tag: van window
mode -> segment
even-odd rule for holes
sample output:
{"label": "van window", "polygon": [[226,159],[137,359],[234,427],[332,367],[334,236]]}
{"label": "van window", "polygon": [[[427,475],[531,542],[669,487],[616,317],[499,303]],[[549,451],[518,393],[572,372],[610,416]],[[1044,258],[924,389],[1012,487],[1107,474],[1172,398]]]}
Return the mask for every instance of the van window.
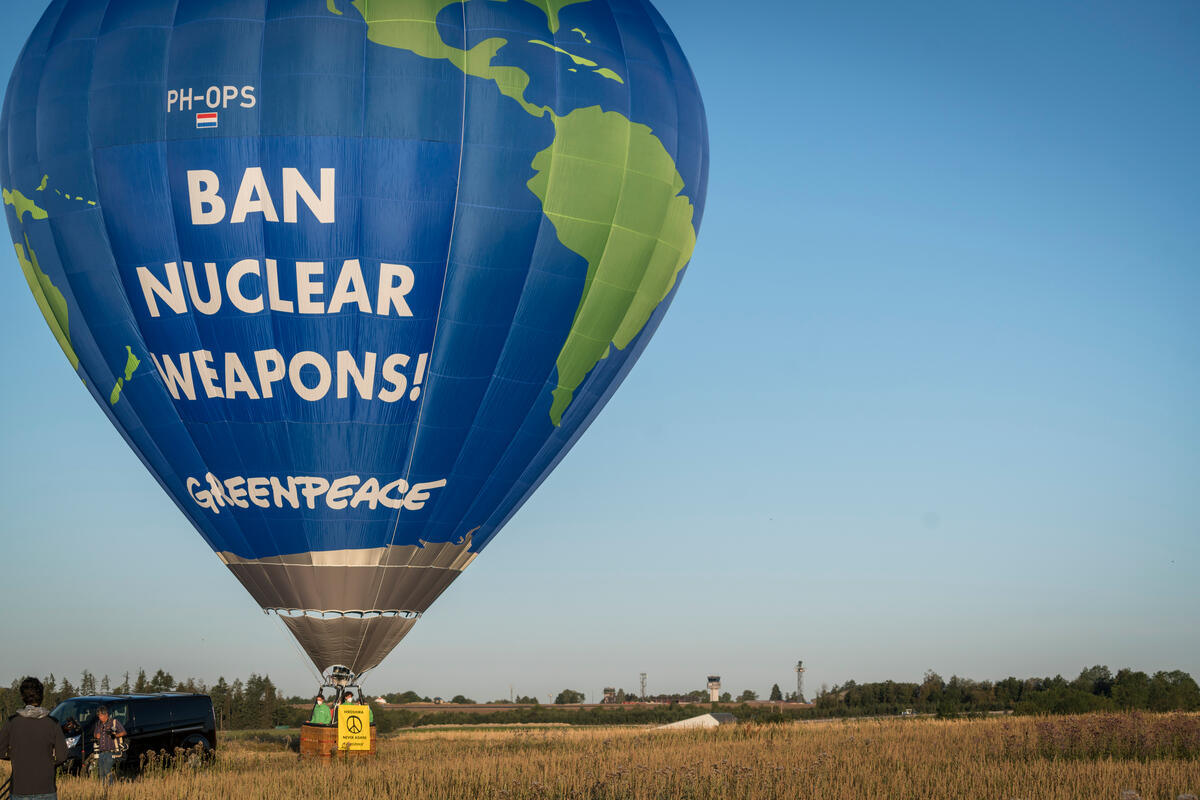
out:
{"label": "van window", "polygon": [[99,705],[99,701],[69,700],[61,703],[51,712],[51,716],[61,724],[68,724],[73,722],[85,729],[95,717],[95,708]]}
{"label": "van window", "polygon": [[171,721],[169,701],[153,699],[134,701],[132,711],[135,725],[145,728],[169,727]]}
{"label": "van window", "polygon": [[127,728],[129,724],[129,718],[128,705],[126,701],[116,701],[105,703],[108,707],[110,717],[121,723],[122,727]]}
{"label": "van window", "polygon": [[129,721],[128,705],[126,701],[105,701],[74,699],[61,703],[51,712],[51,716],[62,724],[68,725],[74,730],[73,722],[80,728],[88,731],[96,718],[96,710],[100,704],[108,705],[110,717],[120,722],[123,727],[128,727]]}
{"label": "van window", "polygon": [[205,696],[197,696],[193,697],[180,697],[174,699],[173,717],[177,723],[184,722],[193,723],[206,723],[211,719],[212,713],[211,700]]}

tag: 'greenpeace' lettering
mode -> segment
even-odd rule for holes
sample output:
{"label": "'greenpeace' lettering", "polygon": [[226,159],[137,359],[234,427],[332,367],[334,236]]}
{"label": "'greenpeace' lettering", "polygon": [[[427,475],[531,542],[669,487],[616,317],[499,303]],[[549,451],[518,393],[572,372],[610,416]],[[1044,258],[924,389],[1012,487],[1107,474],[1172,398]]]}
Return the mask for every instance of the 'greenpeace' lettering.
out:
{"label": "'greenpeace' lettering", "polygon": [[207,472],[203,482],[195,477],[187,477],[186,484],[188,492],[197,505],[219,515],[221,508],[229,506],[246,509],[252,505],[262,508],[300,508],[302,503],[309,509],[315,509],[319,497],[328,508],[335,510],[354,509],[364,505],[373,510],[380,506],[391,509],[413,511],[421,510],[430,498],[430,491],[447,485],[446,479],[409,485],[405,479],[397,479],[382,485],[374,476],[363,481],[357,474],[331,480],[316,476],[300,476],[232,477],[222,480]]}

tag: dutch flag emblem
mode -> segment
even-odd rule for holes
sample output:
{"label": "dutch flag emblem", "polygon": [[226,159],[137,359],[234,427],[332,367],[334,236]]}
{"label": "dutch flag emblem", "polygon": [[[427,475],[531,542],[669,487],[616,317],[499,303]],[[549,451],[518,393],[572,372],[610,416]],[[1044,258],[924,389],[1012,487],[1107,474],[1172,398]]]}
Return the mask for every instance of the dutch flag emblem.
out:
{"label": "dutch flag emblem", "polygon": [[217,112],[205,112],[196,114],[196,128],[214,128],[218,127],[218,116]]}

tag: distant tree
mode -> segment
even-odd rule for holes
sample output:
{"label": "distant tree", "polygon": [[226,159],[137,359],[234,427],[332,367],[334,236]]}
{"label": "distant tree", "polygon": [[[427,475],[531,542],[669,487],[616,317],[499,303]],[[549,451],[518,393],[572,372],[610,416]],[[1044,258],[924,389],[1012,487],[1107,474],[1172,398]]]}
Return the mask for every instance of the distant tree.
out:
{"label": "distant tree", "polygon": [[[172,676],[161,669],[159,669],[146,685],[146,691],[153,692],[165,692],[174,690],[177,684],[175,680]],[[139,673],[139,681],[144,675],[144,673]]]}
{"label": "distant tree", "polygon": [[[207,693],[207,687],[204,681],[189,677],[184,681],[179,683],[175,686],[176,691],[192,693],[198,693],[202,694]],[[302,698],[299,702],[303,702]]]}
{"label": "distant tree", "polygon": [[769,697],[769,701],[783,701],[783,696],[781,690],[777,683],[772,685]]}
{"label": "distant tree", "polygon": [[1112,674],[1107,666],[1096,665],[1092,667],[1084,669],[1071,685],[1075,689],[1097,695],[1111,696],[1114,679]]}
{"label": "distant tree", "polygon": [[964,687],[962,679],[955,675],[953,675],[943,691],[943,700],[957,707],[962,701],[964,693]]}
{"label": "distant tree", "polygon": [[[237,727],[244,729],[253,728],[258,729],[270,727],[276,724],[276,714],[278,703],[276,690],[269,677],[251,673],[241,690],[240,714],[235,706],[234,717],[239,720]],[[235,690],[235,704],[238,698]],[[239,686],[235,681],[235,688]]]}
{"label": "distant tree", "polygon": [[743,702],[756,701],[758,698],[758,694],[752,690],[746,689],[738,696],[738,702]]}
{"label": "distant tree", "polygon": [[14,679],[11,688],[0,689],[0,719],[6,720],[20,709],[25,704],[20,700],[19,693],[19,687],[20,679]]}
{"label": "distant tree", "polygon": [[106,673],[102,678],[99,687],[99,692],[106,695],[111,693],[110,681],[108,676]]}
{"label": "distant tree", "polygon": [[411,690],[407,690],[404,692],[390,692],[383,695],[384,699],[390,704],[401,704],[415,702],[419,702],[420,696]]}
{"label": "distant tree", "polygon": [[123,676],[123,683],[114,690],[114,694],[120,695],[131,694],[130,674],[127,670]]}
{"label": "distant tree", "polygon": [[133,693],[145,693],[150,691],[150,685],[144,669],[139,669],[137,677],[133,686]]}
{"label": "distant tree", "polygon": [[993,690],[996,703],[1002,707],[1011,709],[1014,705],[1022,699],[1023,690],[1024,686],[1023,682],[1014,677],[1009,677],[996,683]]}
{"label": "distant tree", "polygon": [[831,711],[837,707],[841,700],[839,687],[836,683],[832,687],[823,682],[815,699],[815,704],[817,708],[825,711]]}
{"label": "distant tree", "polygon": [[59,687],[57,694],[56,703],[79,695],[79,693],[66,677],[64,677]]}
{"label": "distant tree", "polygon": [[1112,691],[1112,697],[1119,707],[1125,709],[1144,709],[1149,707],[1150,687],[1150,677],[1145,672],[1132,670],[1127,668],[1119,670],[1113,682]]}
{"label": "distant tree", "polygon": [[918,691],[917,702],[922,705],[936,705],[942,698],[943,692],[945,688],[945,683],[939,674],[930,669],[925,672],[923,681]]}
{"label": "distant tree", "polygon": [[81,695],[95,695],[97,691],[96,681],[93,674],[89,671],[85,669],[82,673],[79,689]]}
{"label": "distant tree", "polygon": [[1168,672],[1164,671],[1156,672],[1149,682],[1149,709],[1156,711],[1164,711],[1179,710],[1188,711],[1200,709],[1200,688],[1188,673],[1177,670]]}
{"label": "distant tree", "polygon": [[407,690],[401,693],[389,693],[384,695],[385,700],[391,704],[402,704],[422,702],[423,701],[428,702],[428,698],[423,698],[418,694],[411,690]]}
{"label": "distant tree", "polygon": [[244,729],[248,727],[244,704],[244,685],[241,679],[235,679],[229,687],[227,697],[227,703],[230,711],[227,723],[230,729]]}
{"label": "distant tree", "polygon": [[260,728],[265,727],[264,720],[267,715],[264,712],[264,702],[262,680],[257,674],[252,672],[243,686],[242,703],[242,710],[243,720],[240,728]]}
{"label": "distant tree", "polygon": [[539,700],[533,696],[517,696],[514,702],[519,704],[540,705]]}
{"label": "distant tree", "polygon": [[218,728],[222,730],[228,730],[230,725],[231,710],[230,687],[222,675],[208,693],[212,700]]}
{"label": "distant tree", "polygon": [[719,696],[719,701],[723,703],[727,703],[732,702],[732,696],[730,692],[726,691]]}
{"label": "distant tree", "polygon": [[455,704],[475,704],[476,701],[468,698],[461,694],[456,694],[450,701],[450,703]]}
{"label": "distant tree", "polygon": [[615,698],[615,703],[622,704],[626,702],[626,694],[623,688],[619,688],[616,693]]}
{"label": "distant tree", "polygon": [[554,701],[555,704],[570,704],[583,703],[585,698],[585,694],[577,690],[565,689],[557,695]]}

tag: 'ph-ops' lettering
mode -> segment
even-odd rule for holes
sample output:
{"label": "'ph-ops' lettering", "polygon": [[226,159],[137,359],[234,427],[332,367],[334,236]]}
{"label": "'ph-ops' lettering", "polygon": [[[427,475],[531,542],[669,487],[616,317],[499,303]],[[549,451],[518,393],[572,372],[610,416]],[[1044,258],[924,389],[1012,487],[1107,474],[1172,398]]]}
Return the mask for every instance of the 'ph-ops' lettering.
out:
{"label": "'ph-ops' lettering", "polygon": [[210,109],[227,108],[231,102],[240,98],[238,105],[243,108],[252,108],[256,105],[255,86],[249,85],[239,87],[228,85],[221,86],[213,85],[204,89],[194,90],[190,88],[167,90],[167,111],[184,110],[191,111],[194,107],[206,107]]}

